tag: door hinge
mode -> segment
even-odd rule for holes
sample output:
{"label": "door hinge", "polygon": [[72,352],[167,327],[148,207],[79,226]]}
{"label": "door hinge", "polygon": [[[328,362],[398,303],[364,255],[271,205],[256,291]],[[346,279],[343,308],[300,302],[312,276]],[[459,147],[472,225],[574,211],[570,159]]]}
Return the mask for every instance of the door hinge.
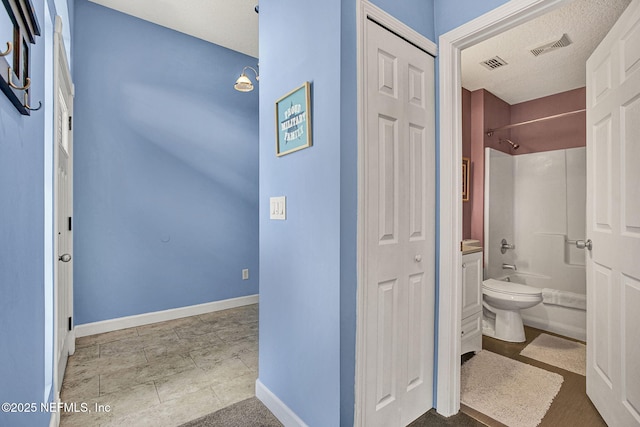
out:
{"label": "door hinge", "polygon": [[68,217],[68,231],[72,231],[72,217]]}
{"label": "door hinge", "polygon": [[72,329],[72,317],[68,317],[68,331],[71,331]]}
{"label": "door hinge", "polygon": [[72,116],[69,116],[69,131],[73,130],[72,129]]}

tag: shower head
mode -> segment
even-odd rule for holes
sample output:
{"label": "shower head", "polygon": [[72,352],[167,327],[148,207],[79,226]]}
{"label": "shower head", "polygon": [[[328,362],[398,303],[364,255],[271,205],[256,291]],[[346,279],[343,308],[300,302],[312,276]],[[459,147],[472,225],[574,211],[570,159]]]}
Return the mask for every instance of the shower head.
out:
{"label": "shower head", "polygon": [[515,143],[512,141],[508,139],[501,139],[500,138],[499,143],[505,142],[509,144],[515,150],[517,150],[520,146],[519,144]]}

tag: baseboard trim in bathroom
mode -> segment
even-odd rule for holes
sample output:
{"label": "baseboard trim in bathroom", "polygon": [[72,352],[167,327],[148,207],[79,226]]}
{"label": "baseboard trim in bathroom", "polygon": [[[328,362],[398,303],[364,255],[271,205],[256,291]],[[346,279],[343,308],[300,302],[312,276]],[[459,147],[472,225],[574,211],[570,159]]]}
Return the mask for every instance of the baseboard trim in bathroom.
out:
{"label": "baseboard trim in bathroom", "polygon": [[487,351],[483,350],[464,364],[461,369],[461,403],[495,420],[512,427],[535,427],[539,425],[559,391],[563,381],[563,376]]}
{"label": "baseboard trim in bathroom", "polygon": [[[585,325],[581,327],[572,326],[566,323],[553,321],[533,316],[527,313],[521,313],[524,325],[534,328],[543,330],[574,339],[582,341],[586,341],[586,312],[580,310],[576,310],[566,308],[563,310],[569,312],[573,311],[574,316],[579,313],[582,313],[584,317],[579,320],[579,323]],[[577,321],[575,317],[573,319]]]}
{"label": "baseboard trim in bathroom", "polygon": [[520,355],[526,357],[582,375],[586,375],[586,346],[582,343],[542,333],[521,351]]}

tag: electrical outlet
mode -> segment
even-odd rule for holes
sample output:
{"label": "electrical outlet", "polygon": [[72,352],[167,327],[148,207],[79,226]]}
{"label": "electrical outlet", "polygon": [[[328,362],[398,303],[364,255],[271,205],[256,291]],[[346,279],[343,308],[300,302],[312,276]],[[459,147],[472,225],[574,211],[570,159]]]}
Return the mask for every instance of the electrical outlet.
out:
{"label": "electrical outlet", "polygon": [[244,280],[248,280],[249,278],[249,269],[243,269],[242,272],[242,279]]}

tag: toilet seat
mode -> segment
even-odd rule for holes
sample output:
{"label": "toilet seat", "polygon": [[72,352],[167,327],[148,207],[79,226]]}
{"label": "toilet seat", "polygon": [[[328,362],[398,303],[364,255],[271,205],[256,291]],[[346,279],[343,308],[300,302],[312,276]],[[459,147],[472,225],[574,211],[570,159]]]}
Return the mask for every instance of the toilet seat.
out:
{"label": "toilet seat", "polygon": [[483,281],[483,286],[482,284],[483,291],[491,291],[495,293],[519,296],[536,296],[541,295],[541,289],[526,285],[510,282],[506,282],[494,279],[488,279]]}

